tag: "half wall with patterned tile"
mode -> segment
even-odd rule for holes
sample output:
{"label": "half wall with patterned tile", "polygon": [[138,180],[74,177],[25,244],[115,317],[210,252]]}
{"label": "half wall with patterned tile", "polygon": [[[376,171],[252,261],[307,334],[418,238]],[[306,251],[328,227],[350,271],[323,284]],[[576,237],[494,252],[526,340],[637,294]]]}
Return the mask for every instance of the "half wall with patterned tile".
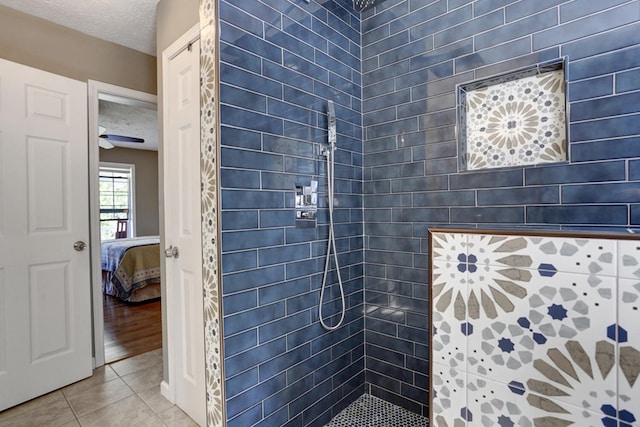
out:
{"label": "half wall with patterned tile", "polygon": [[640,340],[634,330],[640,319],[640,240],[621,240],[615,236],[549,233],[526,234],[435,229],[430,232],[432,263],[432,337],[431,358],[432,390],[431,421],[437,427],[462,424],[551,426],[562,425],[600,426],[604,425],[637,426],[640,422],[637,403],[640,398]]}

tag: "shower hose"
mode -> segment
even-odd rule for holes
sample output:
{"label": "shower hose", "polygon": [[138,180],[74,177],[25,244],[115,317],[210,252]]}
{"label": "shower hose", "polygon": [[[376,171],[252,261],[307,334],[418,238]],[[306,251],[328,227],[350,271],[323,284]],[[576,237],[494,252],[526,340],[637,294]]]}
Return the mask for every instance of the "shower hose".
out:
{"label": "shower hose", "polygon": [[[346,310],[344,290],[339,267],[335,241],[333,213],[334,203],[334,161],[335,143],[330,143],[329,148],[325,150],[327,165],[327,187],[329,219],[329,233],[325,265],[319,303],[319,319],[322,326],[325,330],[332,331],[338,329],[342,324],[344,319]],[[323,303],[331,261],[331,251],[333,255],[339,286],[342,307],[340,319],[335,325],[331,326],[326,323],[323,317]]]}

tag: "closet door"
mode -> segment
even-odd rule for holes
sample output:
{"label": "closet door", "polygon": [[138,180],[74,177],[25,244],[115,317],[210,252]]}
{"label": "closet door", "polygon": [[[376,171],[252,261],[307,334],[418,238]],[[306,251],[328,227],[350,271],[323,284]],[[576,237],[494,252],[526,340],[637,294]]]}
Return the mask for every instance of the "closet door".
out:
{"label": "closet door", "polygon": [[92,374],[89,252],[86,248],[89,236],[87,151],[87,91],[86,84],[0,59],[0,411],[87,377]]}
{"label": "closet door", "polygon": [[165,76],[164,131],[164,219],[167,295],[170,302],[167,307],[170,377],[170,384],[175,394],[175,403],[200,425],[205,425],[206,411],[204,333],[204,306],[202,265],[200,171],[200,56],[199,41],[195,41],[168,59],[164,72]]}

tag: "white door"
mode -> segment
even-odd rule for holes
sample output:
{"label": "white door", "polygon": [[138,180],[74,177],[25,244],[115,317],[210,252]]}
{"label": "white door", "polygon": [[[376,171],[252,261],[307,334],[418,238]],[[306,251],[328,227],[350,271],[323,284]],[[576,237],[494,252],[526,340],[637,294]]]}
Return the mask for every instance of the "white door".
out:
{"label": "white door", "polygon": [[0,411],[92,375],[89,252],[83,247],[89,236],[87,150],[87,91],[86,84],[0,59]]}
{"label": "white door", "polygon": [[189,49],[184,49],[168,61],[168,67],[164,69],[165,76],[164,113],[165,117],[164,142],[164,177],[165,243],[169,251],[166,260],[167,307],[170,376],[169,382],[175,393],[175,403],[200,425],[205,425],[206,410],[202,265],[200,171],[200,127],[199,42],[194,42]]}

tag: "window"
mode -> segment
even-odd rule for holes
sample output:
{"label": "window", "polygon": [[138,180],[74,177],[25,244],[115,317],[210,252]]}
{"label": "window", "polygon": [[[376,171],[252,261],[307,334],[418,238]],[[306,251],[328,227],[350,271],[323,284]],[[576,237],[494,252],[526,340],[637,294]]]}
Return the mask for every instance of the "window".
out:
{"label": "window", "polygon": [[101,240],[115,239],[118,222],[124,222],[127,232],[125,237],[133,237],[133,197],[134,165],[101,163],[99,170],[100,219],[100,226]]}

